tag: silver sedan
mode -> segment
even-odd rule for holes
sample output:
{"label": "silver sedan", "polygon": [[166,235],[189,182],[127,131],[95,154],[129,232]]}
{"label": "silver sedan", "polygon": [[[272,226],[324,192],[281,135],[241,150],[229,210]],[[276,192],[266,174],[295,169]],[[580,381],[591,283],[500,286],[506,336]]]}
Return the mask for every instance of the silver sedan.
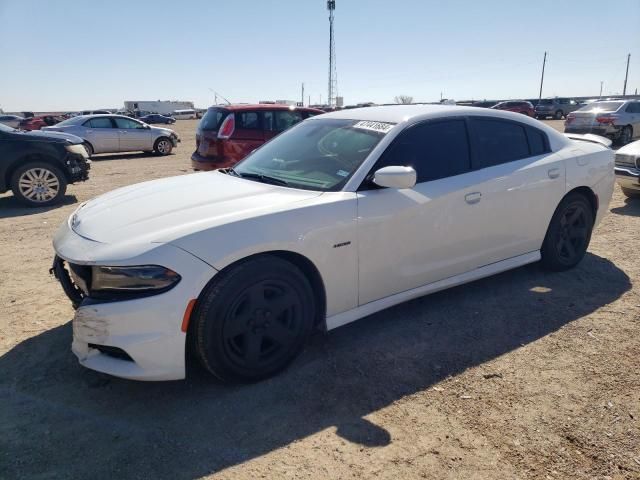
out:
{"label": "silver sedan", "polygon": [[568,115],[565,122],[565,132],[583,134],[590,133],[610,138],[621,145],[625,145],[635,139],[640,137],[640,100],[609,100],[594,102]]}
{"label": "silver sedan", "polygon": [[42,130],[59,131],[75,135],[83,139],[85,147],[90,156],[96,153],[110,153],[135,151],[154,152],[160,155],[168,155],[180,140],[173,130],[165,128],[153,127],[137,120],[125,116],[115,115],[98,114],[94,115],[84,115],[71,118],[51,127],[46,127]]}

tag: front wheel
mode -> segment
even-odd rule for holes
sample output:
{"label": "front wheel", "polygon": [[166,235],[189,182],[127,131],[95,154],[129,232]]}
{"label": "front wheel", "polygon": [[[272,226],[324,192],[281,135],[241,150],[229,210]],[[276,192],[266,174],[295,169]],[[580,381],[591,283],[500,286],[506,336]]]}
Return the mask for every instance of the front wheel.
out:
{"label": "front wheel", "polygon": [[205,368],[221,380],[249,382],[263,379],[273,375],[287,366],[301,351],[311,332],[315,313],[315,299],[308,280],[300,270],[291,263],[274,256],[266,256],[240,263],[223,273],[208,286],[199,299],[191,321],[192,345]]}
{"label": "front wheel", "polygon": [[157,154],[162,155],[168,155],[171,153],[173,146],[171,140],[165,137],[160,137],[162,138],[157,139],[154,145],[154,150]]}
{"label": "front wheel", "polygon": [[547,269],[553,271],[560,271],[570,269],[579,263],[584,256],[590,241],[594,220],[593,210],[589,201],[583,194],[573,193],[566,196],[558,206],[551,220],[541,249],[542,265]]}
{"label": "front wheel", "polygon": [[13,193],[20,202],[28,206],[35,207],[48,206],[59,202],[65,194],[67,185],[67,181],[63,173],[56,167],[48,163],[42,162],[32,162],[21,166],[14,172],[11,178],[11,186]]}

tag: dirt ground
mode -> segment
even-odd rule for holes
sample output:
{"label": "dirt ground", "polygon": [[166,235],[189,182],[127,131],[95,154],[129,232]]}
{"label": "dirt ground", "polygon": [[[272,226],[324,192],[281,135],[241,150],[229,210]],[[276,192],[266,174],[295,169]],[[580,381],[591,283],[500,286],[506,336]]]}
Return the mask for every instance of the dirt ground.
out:
{"label": "dirt ground", "polygon": [[47,209],[24,209],[8,194],[0,196],[0,478],[149,478],[190,479],[204,477],[252,479],[256,478],[523,479],[640,479],[640,201],[628,201],[616,187],[610,212],[594,234],[586,259],[572,271],[550,274],[532,265],[397,306],[325,335],[318,334],[294,365],[276,378],[249,386],[222,386],[195,367],[184,382],[140,383],[108,377],[80,367],[70,350],[72,307],[48,271],[52,258],[51,238],[56,228],[83,201],[112,189],[144,180],[190,172],[189,158],[194,146],[195,121],[181,121],[175,126],[183,141],[172,156],[110,155],[94,159],[90,181],[69,187],[65,206]]}

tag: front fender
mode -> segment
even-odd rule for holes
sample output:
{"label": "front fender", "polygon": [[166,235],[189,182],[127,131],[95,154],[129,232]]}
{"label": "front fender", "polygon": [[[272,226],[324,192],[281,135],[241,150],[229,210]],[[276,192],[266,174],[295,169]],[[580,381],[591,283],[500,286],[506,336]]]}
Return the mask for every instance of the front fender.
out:
{"label": "front fender", "polygon": [[302,255],[314,264],[320,274],[326,291],[328,316],[357,307],[358,268],[357,255],[357,227],[356,223],[357,207],[355,192],[328,192],[312,201],[300,204],[290,210],[276,212],[218,226],[174,240],[173,244],[193,254],[217,270],[221,270],[242,259],[253,255],[274,251],[287,251]]}

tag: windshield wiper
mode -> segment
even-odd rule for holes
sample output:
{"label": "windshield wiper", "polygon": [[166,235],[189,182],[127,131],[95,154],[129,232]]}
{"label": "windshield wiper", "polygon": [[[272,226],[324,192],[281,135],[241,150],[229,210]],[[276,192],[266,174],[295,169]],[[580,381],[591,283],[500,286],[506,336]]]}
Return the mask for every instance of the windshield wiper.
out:
{"label": "windshield wiper", "polygon": [[289,186],[289,183],[283,180],[273,177],[261,174],[253,173],[240,173],[231,168],[230,171],[233,171],[234,174],[239,176],[242,178],[253,179],[258,180],[264,183],[268,183],[285,186]]}

